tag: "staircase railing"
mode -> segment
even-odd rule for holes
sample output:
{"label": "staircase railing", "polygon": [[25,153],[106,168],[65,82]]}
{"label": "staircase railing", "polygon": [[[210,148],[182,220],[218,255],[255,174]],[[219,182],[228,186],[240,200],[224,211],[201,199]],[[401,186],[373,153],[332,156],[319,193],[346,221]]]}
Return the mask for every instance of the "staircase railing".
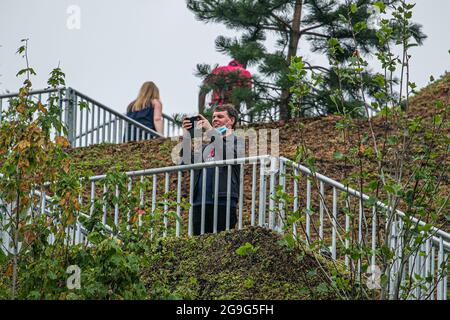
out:
{"label": "staircase railing", "polygon": [[[364,194],[290,160],[266,155],[262,156],[165,167],[126,172],[129,191],[136,187],[140,198],[140,205],[145,214],[154,215],[156,211],[161,210],[162,236],[193,235],[193,206],[183,207],[183,202],[194,204],[194,171],[201,170],[203,179],[197,183],[201,191],[201,233],[205,232],[205,201],[207,193],[213,194],[214,204],[214,226],[213,233],[217,231],[219,167],[227,167],[226,230],[230,229],[231,177],[232,166],[239,166],[239,193],[237,201],[237,229],[257,225],[283,233],[288,232],[301,241],[317,249],[323,254],[333,260],[343,261],[347,267],[362,273],[365,265],[374,268],[380,262],[377,253],[383,247],[388,247],[394,253],[389,271],[389,292],[393,294],[394,283],[399,280],[403,283],[408,280],[407,275],[424,282],[408,294],[408,299],[447,299],[449,282],[447,273],[450,249],[450,234],[434,227],[408,238],[404,235],[409,231],[405,226],[411,223],[425,227],[425,222],[406,216],[401,210],[395,210],[380,201],[375,201]],[[112,191],[119,200],[118,185],[109,191],[104,183],[106,175],[89,177],[88,183],[82,185],[82,192],[79,196],[80,202],[88,206],[89,213],[82,214],[87,218],[93,214],[95,200]],[[102,223],[109,231],[121,224],[130,224],[130,212],[120,212],[120,203],[116,200],[111,207],[103,206]],[[70,229],[68,241],[75,244],[87,242],[87,235],[81,223],[77,222]],[[35,194],[40,197],[36,210],[43,213],[50,211],[52,199],[44,193]],[[355,247],[369,249],[355,261],[349,255],[349,249]],[[409,256],[405,256],[405,238],[414,249],[414,242],[419,236],[424,238]],[[207,171],[214,168],[214,181],[212,190],[206,190]],[[291,230],[284,228],[289,214],[298,217]],[[4,247],[8,245],[8,231],[3,230]],[[175,213],[173,218],[169,213]],[[386,237],[379,237],[380,233]]]}
{"label": "staircase railing", "polygon": [[[280,189],[293,197],[293,202],[288,206],[282,199],[278,204],[277,209],[273,200],[269,207],[269,212],[280,212],[279,218],[283,218],[287,209],[291,212],[302,212],[305,218],[300,229],[295,223],[292,231],[296,238],[301,230],[300,237],[304,237],[307,243],[315,242],[329,250],[332,259],[341,259],[345,261],[345,265],[349,268],[352,263],[348,254],[344,254],[352,245],[356,244],[370,249],[371,254],[358,260],[352,267],[360,272],[363,264],[367,265],[373,268],[379,264],[376,251],[386,244],[394,254],[389,273],[389,293],[393,295],[393,288],[398,276],[402,276],[402,284],[408,275],[422,279],[424,285],[415,287],[414,294],[407,297],[411,299],[430,299],[446,300],[448,291],[448,278],[447,271],[450,249],[450,234],[440,229],[432,227],[425,233],[417,234],[407,229],[406,224],[425,227],[426,223],[404,213],[366,195],[297,163],[281,156],[279,174],[271,174],[271,185],[275,186],[277,180]],[[415,248],[409,256],[404,251],[406,238],[411,248]],[[306,195],[301,209],[299,193],[301,189],[306,190]],[[387,243],[379,238],[379,231],[387,235]],[[419,236],[424,238],[416,249],[414,243]],[[283,219],[279,219],[278,225],[283,225]]]}
{"label": "staircase railing", "polygon": [[[46,103],[51,95],[56,95],[61,112],[60,119],[64,124],[68,131],[68,139],[72,147],[82,147],[102,143],[121,143],[131,141],[138,141],[150,139],[154,137],[169,137],[183,134],[180,125],[170,116],[163,114],[163,135],[147,127],[99,102],[72,88],[64,88],[39,90],[30,92],[29,98]],[[9,99],[17,97],[19,93],[11,93],[13,94],[0,95],[0,113],[10,107]],[[55,132],[52,134],[61,134]]]}

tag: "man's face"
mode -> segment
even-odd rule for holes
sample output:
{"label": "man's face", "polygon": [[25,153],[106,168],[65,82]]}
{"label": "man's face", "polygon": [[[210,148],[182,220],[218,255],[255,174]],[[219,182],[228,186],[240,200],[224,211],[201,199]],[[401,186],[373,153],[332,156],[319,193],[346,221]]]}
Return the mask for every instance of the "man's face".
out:
{"label": "man's face", "polygon": [[233,123],[234,119],[229,117],[227,111],[214,111],[213,114],[212,118],[213,122],[212,125],[214,128],[218,128],[223,126],[227,126],[227,128],[232,128]]}

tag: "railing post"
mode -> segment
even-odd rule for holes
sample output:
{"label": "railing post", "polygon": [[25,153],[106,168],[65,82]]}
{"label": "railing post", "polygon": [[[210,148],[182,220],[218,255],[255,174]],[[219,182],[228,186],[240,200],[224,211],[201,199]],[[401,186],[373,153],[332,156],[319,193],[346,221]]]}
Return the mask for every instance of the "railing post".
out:
{"label": "railing post", "polygon": [[[278,172],[279,170],[279,184],[283,193],[283,195],[286,191],[286,164],[282,161],[276,157],[272,157],[273,161],[274,159],[273,165],[277,166],[279,160]],[[279,223],[277,226],[278,230],[283,233],[284,226],[286,215],[286,204],[285,200],[281,197],[279,204]],[[276,167],[271,170],[276,171]]]}
{"label": "railing post", "polygon": [[[269,191],[269,229],[273,230],[276,226],[275,217],[275,199],[276,195],[275,184],[275,174],[274,169],[275,165],[274,162],[274,158],[271,158],[271,165]],[[280,176],[279,179],[281,179],[281,175],[279,172]],[[281,199],[280,202],[281,204]]]}
{"label": "railing post", "polygon": [[259,226],[262,227],[266,227],[265,207],[266,199],[266,167],[265,169],[266,163],[267,158],[262,158],[260,161],[260,190],[259,211]]}
{"label": "railing post", "polygon": [[64,123],[67,129],[67,138],[71,146],[74,147],[75,128],[74,127],[74,104],[73,91],[69,86],[66,90],[65,103],[65,114]]}

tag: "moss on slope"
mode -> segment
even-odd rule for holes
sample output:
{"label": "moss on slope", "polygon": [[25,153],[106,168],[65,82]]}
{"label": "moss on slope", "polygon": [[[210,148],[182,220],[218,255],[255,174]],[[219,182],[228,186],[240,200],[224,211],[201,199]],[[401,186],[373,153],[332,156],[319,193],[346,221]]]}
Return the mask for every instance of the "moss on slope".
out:
{"label": "moss on slope", "polygon": [[[319,268],[317,261],[311,254],[292,250],[282,245],[280,236],[266,229],[254,227],[224,232],[214,235],[210,234],[196,237],[164,239],[157,248],[153,249],[147,257],[149,266],[142,271],[142,275],[149,293],[149,298],[158,297],[193,299],[336,299]],[[255,248],[242,255],[237,254],[236,250],[248,242]]]}

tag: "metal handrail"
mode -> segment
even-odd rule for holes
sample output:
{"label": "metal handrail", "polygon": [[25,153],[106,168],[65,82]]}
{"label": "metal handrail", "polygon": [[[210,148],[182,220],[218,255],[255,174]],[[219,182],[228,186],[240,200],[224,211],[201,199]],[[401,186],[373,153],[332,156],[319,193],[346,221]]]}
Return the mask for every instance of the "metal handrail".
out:
{"label": "metal handrail", "polygon": [[[61,87],[59,88],[52,88],[30,91],[27,95],[33,95],[50,94],[54,92],[60,92],[65,91],[66,93],[72,93],[77,97],[84,100],[93,105],[96,106],[106,112],[115,117],[115,121],[123,121],[128,124],[141,131],[141,133],[150,134],[153,136],[164,137],[164,135],[136,121],[121,113],[116,111],[92,98],[71,87]],[[99,130],[111,124],[114,121],[105,121],[105,123],[99,124],[95,127],[88,129],[88,126],[80,126],[81,129],[87,129],[87,131],[81,132],[73,138],[75,141],[95,132],[95,130]],[[175,130],[181,126],[170,116],[163,113],[162,116],[165,121],[167,121],[168,127],[167,129]],[[3,99],[7,99],[17,97],[19,93],[7,93],[9,94],[0,95],[0,103]],[[61,113],[63,110],[62,101],[68,101],[72,98],[66,94],[60,103],[62,108]],[[170,135],[169,130],[166,135]],[[77,108],[77,106],[73,106],[73,108]],[[72,129],[76,132],[76,128]]]}
{"label": "metal handrail", "polygon": [[[154,134],[160,137],[165,137],[156,131],[155,131],[127,116],[110,108],[103,104],[76,90],[72,88],[67,88],[70,90],[76,93],[78,95],[77,96],[94,104],[109,112],[115,116],[122,119],[147,132],[150,133]],[[110,124],[112,121],[103,124],[99,127],[94,128],[87,132],[85,132],[80,135],[75,137],[75,138],[79,138],[96,130]]]}
{"label": "metal handrail", "polygon": [[[330,178],[319,173],[313,172],[308,168],[302,165],[284,157],[280,157],[280,160],[285,162],[293,166],[298,169],[304,173],[315,177],[319,180],[342,191],[350,194],[358,198],[362,198],[364,200],[370,200],[369,196],[334,180]],[[438,236],[438,237],[434,236],[433,242],[439,243],[439,236],[440,237],[446,240],[446,248],[450,250],[450,234],[442,230],[432,226],[430,230]],[[387,205],[380,201],[376,201],[375,205],[382,208],[386,210],[391,210],[391,207]],[[414,217],[409,218],[413,223],[417,223],[422,226],[426,226],[426,223]],[[406,214],[398,209],[395,209],[396,214],[402,218],[406,218]]]}
{"label": "metal handrail", "polygon": [[[75,139],[81,138],[84,136],[94,132],[94,131],[102,128],[111,124],[111,123],[116,120],[112,120],[101,124],[101,125],[94,128],[89,129],[88,131],[84,132],[81,134],[76,136]],[[175,124],[178,122],[174,120],[173,117],[167,115],[163,113],[162,116],[166,120]],[[164,137],[165,136],[161,134],[154,130],[147,127],[144,128],[148,129],[146,131],[160,137]],[[133,119],[130,118],[125,115],[127,114],[121,114],[126,121],[132,122]],[[90,100],[93,104],[98,102],[93,102]],[[135,122],[131,124],[135,125]],[[141,128],[143,127],[138,127]]]}
{"label": "metal handrail", "polygon": [[[352,221],[353,227],[350,227],[350,216],[345,212],[345,233],[355,230],[355,236],[350,238],[359,245],[366,245],[365,240],[371,243],[370,251],[367,255],[367,263],[375,268],[377,264],[377,249],[382,245],[387,246],[393,254],[391,262],[385,272],[388,278],[388,289],[389,295],[394,295],[397,282],[405,283],[400,278],[400,270],[410,278],[417,280],[414,292],[408,292],[408,296],[412,295],[418,299],[430,299],[447,300],[447,294],[448,278],[446,270],[450,251],[450,234],[433,226],[427,232],[423,231],[412,232],[411,237],[404,235],[405,221],[411,221],[420,226],[426,226],[425,222],[413,217],[407,217],[405,213],[379,201],[370,204],[372,211],[370,225],[366,220],[366,214],[364,210],[364,201],[370,200],[370,197],[323,175],[312,171],[306,167],[283,157],[280,160],[280,185],[283,191],[286,191],[286,166],[294,170],[294,211],[298,211],[298,182],[296,178],[300,172],[306,174],[307,183],[306,192],[306,242],[310,244],[311,236],[310,232],[311,216],[311,200],[312,196],[311,181],[317,179],[319,183],[318,190],[320,195],[319,214],[319,229],[318,234],[321,244],[325,243],[324,230],[324,225],[331,226],[331,246],[328,250],[332,259],[336,259],[338,254],[345,257],[345,265],[350,268],[350,256],[337,250],[337,243],[338,237],[345,249],[350,248],[350,240],[342,237],[338,231],[341,227],[338,221],[338,192],[342,192],[347,195],[345,199],[345,207],[350,208],[350,195],[356,197],[359,201],[359,212],[356,216],[356,224]],[[329,210],[325,203],[326,199],[325,186],[331,186],[333,191],[332,200],[332,209]],[[386,238],[380,239],[376,229],[381,227],[383,220],[385,225]],[[358,274],[362,273],[362,263],[364,258],[360,257],[354,264]],[[392,216],[388,215],[377,216],[377,208],[392,212]],[[280,200],[279,208],[283,219],[284,201]],[[413,249],[409,253],[404,251],[405,245],[411,245]],[[295,222],[292,230],[294,238],[298,234]],[[415,244],[415,239],[420,236],[424,237],[419,244]],[[275,180],[271,176],[271,191]],[[422,279],[428,279],[425,284],[421,283]],[[273,200],[270,206],[274,207]],[[323,219],[326,211],[327,217]],[[431,277],[432,281],[427,281]]]}
{"label": "metal handrail", "polygon": [[[233,165],[249,163],[254,163],[259,160],[271,160],[272,157],[268,155],[264,155],[260,156],[257,156],[242,158],[231,159],[218,161],[213,161],[191,164],[182,165],[174,166],[170,166],[158,168],[145,169],[136,171],[129,171],[124,173],[129,177],[144,176],[159,174],[162,173],[171,173],[179,171],[195,170],[198,169],[209,168],[219,166]],[[89,178],[89,181],[97,181],[105,178],[107,175],[97,175]]]}
{"label": "metal handrail", "polygon": [[[224,166],[241,165],[241,175],[239,179],[239,228],[242,228],[243,206],[244,164],[253,164],[253,174],[251,207],[251,224],[255,223],[256,188],[256,165],[260,163],[259,212],[259,225],[276,231],[283,232],[283,221],[278,226],[275,222],[275,203],[276,177],[280,178],[279,183],[285,192],[286,176],[286,168],[292,168],[312,177],[321,181],[321,211],[324,192],[323,183],[333,187],[333,213],[332,224],[333,230],[332,259],[337,259],[336,235],[343,241],[336,228],[337,216],[336,199],[338,190],[366,201],[370,199],[367,195],[340,183],[319,173],[314,172],[302,165],[286,158],[266,155],[207,162],[131,171],[125,173],[129,180],[129,191],[133,178],[140,177],[142,183],[145,176],[153,176],[152,213],[156,206],[157,174],[165,174],[165,193],[169,192],[170,173],[178,173],[177,186],[177,216],[181,218],[180,212],[181,194],[181,178],[183,172],[190,172],[189,202],[193,203],[194,186],[193,175],[195,170],[203,170],[203,177],[200,190],[202,195],[202,232],[204,232],[205,189],[206,179],[206,169],[215,168],[216,177],[214,184],[214,214],[217,214],[218,184],[219,167]],[[417,262],[417,271],[424,277],[428,276],[441,268],[441,264],[448,260],[448,252],[450,252],[450,243],[446,240],[450,239],[450,234],[437,228],[431,227],[433,234],[426,239],[426,255]],[[97,175],[89,178],[90,192],[90,206],[92,207],[96,192],[95,182],[104,179],[107,175]],[[437,294],[437,299],[446,299],[447,276],[439,280],[439,287],[434,290],[432,295]],[[227,213],[227,230],[229,225],[231,170],[228,170],[226,203]],[[86,236],[81,223],[78,220],[71,230],[77,231],[78,240],[73,237],[72,242],[82,241],[81,233]],[[433,263],[437,256],[430,252],[430,245],[438,251],[437,263],[432,270],[421,268],[427,263]],[[391,283],[398,272],[398,260],[393,261],[389,275]],[[114,224],[118,225],[119,215],[125,219],[125,212],[119,213],[119,206],[116,202],[114,206]],[[192,205],[189,210],[188,221],[188,235],[192,235],[193,221]],[[402,245],[396,242],[388,244],[395,253],[395,259],[399,259],[399,251]],[[46,204],[52,199],[36,190],[35,194],[44,197],[47,201],[39,201],[43,206],[40,212],[46,212]],[[108,232],[114,229],[106,223],[107,210],[104,209],[102,222]],[[372,265],[375,265],[375,251],[378,245],[378,241],[372,241]],[[376,205],[386,210],[391,208],[378,200],[373,206],[376,212]],[[284,218],[283,212],[285,208],[283,204],[284,200],[279,200],[280,218]],[[307,177],[308,184],[307,191],[307,198],[312,196],[310,185],[311,177]],[[180,235],[181,221],[176,219],[176,236]],[[388,230],[389,238],[396,237],[397,233],[394,228]],[[294,177],[294,200],[297,196],[298,186]],[[404,218],[405,214],[399,210],[394,210],[398,217]],[[266,191],[266,179],[270,176],[269,194]],[[269,200],[269,220],[266,219],[266,204]],[[362,220],[362,202],[361,200],[359,224]],[[420,300],[425,296],[418,291],[416,295]],[[90,214],[80,213],[84,218],[90,218]],[[421,225],[426,224],[419,219],[413,220]],[[141,186],[141,205],[143,205],[143,190]],[[372,233],[376,227],[376,223],[372,220]],[[108,192],[107,188],[103,185],[103,193]],[[167,227],[168,222],[165,217],[164,223]],[[414,261],[414,256],[410,256],[410,261]],[[345,254],[338,251],[339,257]],[[321,216],[320,226],[324,221]],[[267,166],[268,161],[270,165],[270,171]],[[294,211],[298,209],[294,203]],[[323,240],[323,234],[318,236]],[[217,224],[214,228],[217,232]],[[345,256],[347,265],[347,253]],[[307,209],[311,208],[307,205]]]}
{"label": "metal handrail", "polygon": [[[43,89],[31,91],[27,94],[30,95],[34,95],[46,93],[56,92],[67,89],[63,87],[58,87],[60,88],[53,88]],[[4,94],[0,95],[0,99],[4,99],[17,97],[19,94],[19,92],[14,92],[16,93],[12,93]]]}
{"label": "metal handrail", "polygon": [[[200,163],[163,167],[124,172],[129,177],[146,176],[164,173],[171,173],[181,171],[193,170],[221,166],[242,164],[249,163],[253,163],[264,160],[273,160],[275,157],[268,155],[264,155],[258,156],[240,158],[217,161],[204,162]],[[302,165],[284,157],[279,157],[279,160],[291,165],[304,173],[315,177],[319,180],[342,191],[367,201],[371,198],[369,196],[317,172],[313,172],[308,168]],[[433,226],[429,229],[440,238],[444,239],[446,248],[450,250],[450,234]],[[386,210],[391,210],[391,207],[378,200],[375,205]],[[107,175],[97,175],[89,178],[89,181],[94,182],[105,178]],[[426,223],[414,217],[410,217],[410,219],[413,223],[417,223],[422,226],[426,226]],[[398,209],[395,209],[396,214],[402,218],[406,217],[405,213]],[[439,242],[438,237],[434,236],[437,243]],[[0,172],[0,177],[4,176]]]}
{"label": "metal handrail", "polygon": [[[164,135],[159,133],[156,131],[147,127],[127,116],[110,108],[105,105],[86,95],[73,88],[67,88],[69,89],[76,93],[77,95],[83,99],[87,100],[92,103],[99,106],[107,111],[111,113],[115,116],[123,119],[137,127],[144,130],[149,133],[151,133],[160,137],[164,137]],[[176,121],[171,117],[163,113],[162,117],[176,124]],[[106,125],[110,123],[106,123],[102,125]]]}

